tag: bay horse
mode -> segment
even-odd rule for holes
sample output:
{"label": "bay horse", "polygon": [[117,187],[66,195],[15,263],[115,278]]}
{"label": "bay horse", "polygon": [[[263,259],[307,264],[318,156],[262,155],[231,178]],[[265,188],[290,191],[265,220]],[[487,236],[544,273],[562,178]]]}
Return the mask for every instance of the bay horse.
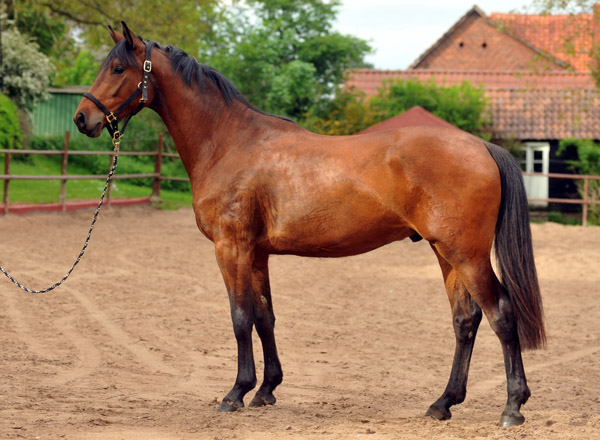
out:
{"label": "bay horse", "polygon": [[[158,113],[168,128],[191,181],[195,219],[199,230],[214,243],[216,256],[227,290],[238,353],[238,370],[234,386],[217,408],[228,413],[244,406],[243,398],[257,383],[251,336],[254,326],[262,343],[264,358],[264,380],[249,405],[253,407],[275,404],[273,392],[283,379],[274,333],[275,322],[269,281],[268,262],[270,254],[290,254],[309,257],[345,257],[367,252],[402,239],[427,240],[439,262],[452,312],[456,344],[450,377],[443,395],[428,408],[427,415],[440,421],[451,418],[450,407],[464,401],[471,353],[483,313],[501,342],[506,370],[508,400],[499,420],[502,427],[524,423],[520,408],[530,397],[520,350],[543,347],[546,341],[542,306],[532,248],[527,201],[520,168],[506,150],[459,130],[419,126],[365,135],[325,136],[311,133],[290,120],[264,113],[250,104],[224,75],[172,46],[163,46],[135,35],[123,21],[122,35],[109,27],[114,46],[103,63],[94,82],[76,110],[74,120],[81,133],[97,138],[105,126],[118,133],[117,120],[125,120],[145,106]],[[501,281],[496,277],[490,260],[494,246]]]}

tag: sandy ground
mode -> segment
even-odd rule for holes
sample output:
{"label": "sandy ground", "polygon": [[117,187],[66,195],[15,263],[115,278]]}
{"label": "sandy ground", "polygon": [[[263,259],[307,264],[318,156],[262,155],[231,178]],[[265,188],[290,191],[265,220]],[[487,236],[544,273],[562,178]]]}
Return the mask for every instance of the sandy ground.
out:
{"label": "sandy ground", "polygon": [[[450,312],[436,260],[427,243],[399,242],[362,256],[330,260],[289,257],[272,257],[271,270],[279,349],[285,380],[276,391],[277,405],[222,415],[214,410],[233,383],[236,372],[236,351],[226,295],[210,243],[197,232],[191,209],[169,212],[145,208],[112,208],[102,213],[87,255],[68,282],[50,295],[26,295],[2,277],[0,286],[0,439],[56,439],[461,439],[600,439],[600,228],[567,227],[554,224],[533,225],[535,251],[544,298],[549,336],[549,349],[523,353],[532,397],[522,410],[527,420],[523,426],[506,430],[496,427],[507,394],[500,345],[484,318],[475,347],[466,402],[454,408],[451,421],[438,422],[422,417],[429,405],[441,394],[448,378],[454,346]],[[72,264],[87,231],[91,210],[72,213],[0,217],[0,263],[25,283],[39,289],[59,279]],[[260,380],[262,373],[260,346],[255,336],[255,354]]]}

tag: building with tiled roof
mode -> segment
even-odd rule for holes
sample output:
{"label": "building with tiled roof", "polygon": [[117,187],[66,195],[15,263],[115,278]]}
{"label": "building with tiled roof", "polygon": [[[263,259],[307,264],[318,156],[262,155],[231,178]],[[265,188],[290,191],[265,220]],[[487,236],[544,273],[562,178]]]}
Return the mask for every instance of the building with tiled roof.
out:
{"label": "building with tiled roof", "polygon": [[592,78],[588,73],[551,72],[541,73],[494,71],[463,71],[415,69],[403,71],[384,71],[368,69],[358,69],[349,73],[346,85],[361,90],[369,97],[376,95],[378,91],[387,81],[408,80],[428,81],[432,80],[441,85],[449,86],[468,81],[485,89],[485,94],[489,102],[492,136],[498,139],[505,138],[525,141],[558,140],[566,138],[577,138],[600,139],[600,96]]}
{"label": "building with tiled roof", "polygon": [[[354,87],[371,97],[388,81],[403,79],[432,80],[441,85],[458,84],[466,80],[483,87],[490,104],[493,137],[535,141],[558,140],[569,137],[600,139],[600,101],[594,79],[584,67],[590,63],[591,38],[571,33],[575,22],[582,29],[589,29],[593,21],[592,14],[550,16],[543,15],[493,13],[489,17],[475,5],[432,46],[425,51],[406,71],[385,71],[369,69],[358,69],[350,72],[345,85]],[[559,42],[574,41],[574,34],[577,38],[574,51],[561,46]],[[558,32],[562,29],[567,29],[563,35]]]}

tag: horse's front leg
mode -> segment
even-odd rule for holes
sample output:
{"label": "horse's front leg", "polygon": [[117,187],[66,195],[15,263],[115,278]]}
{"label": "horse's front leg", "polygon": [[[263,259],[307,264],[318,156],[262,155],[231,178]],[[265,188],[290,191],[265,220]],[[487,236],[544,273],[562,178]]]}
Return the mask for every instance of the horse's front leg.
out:
{"label": "horse's front leg", "polygon": [[272,304],[268,270],[268,255],[259,255],[255,259],[252,276],[252,280],[254,295],[254,316],[256,329],[262,343],[264,359],[264,377],[263,382],[252,401],[250,403],[250,407],[256,407],[275,404],[276,399],[273,394],[273,390],[281,383],[283,378],[281,366],[278,356],[274,333],[275,317]]}
{"label": "horse's front leg", "polygon": [[238,372],[234,386],[219,405],[218,410],[225,412],[232,412],[244,406],[243,399],[246,394],[256,386],[256,376],[252,345],[252,329],[254,322],[254,309],[252,287],[252,273],[253,251],[250,247],[236,242],[226,241],[215,242],[216,257],[225,282],[230,302],[231,315],[238,351]]}

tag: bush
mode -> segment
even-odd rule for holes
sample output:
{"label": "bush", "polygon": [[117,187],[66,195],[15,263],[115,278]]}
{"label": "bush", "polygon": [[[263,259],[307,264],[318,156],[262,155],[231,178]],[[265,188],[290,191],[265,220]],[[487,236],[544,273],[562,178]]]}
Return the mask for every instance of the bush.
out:
{"label": "bush", "polygon": [[[559,142],[559,148],[556,155],[561,155],[565,153],[567,149],[574,148],[577,153],[577,160],[567,161],[571,168],[581,174],[598,176],[600,173],[600,145],[588,139],[564,139]],[[588,197],[592,200],[600,200],[600,180],[589,180]],[[589,205],[589,216],[588,221],[593,224],[600,224],[600,205]],[[584,183],[580,179],[577,183],[578,192],[583,199],[584,197]]]}
{"label": "bush", "polygon": [[425,82],[401,79],[395,82],[388,83],[381,88],[379,92],[371,101],[371,105],[377,116],[377,122],[390,118],[415,106],[420,106],[440,118],[463,130],[488,140],[490,136],[486,129],[490,122],[486,117],[487,100],[482,87],[477,87],[467,81],[460,84],[446,87],[439,85],[432,79]]}
{"label": "bush", "polygon": [[30,40],[28,36],[20,34],[16,28],[11,27],[1,32],[3,55],[3,62],[0,66],[0,74],[3,79],[2,92],[13,99],[20,108],[31,113],[37,104],[48,96],[47,89],[51,83],[51,79],[55,71],[54,67],[47,56],[40,52],[37,44]]}
{"label": "bush", "polygon": [[21,147],[22,139],[22,133],[18,121],[17,108],[13,102],[6,96],[0,93],[0,148],[4,149],[19,148]]}

